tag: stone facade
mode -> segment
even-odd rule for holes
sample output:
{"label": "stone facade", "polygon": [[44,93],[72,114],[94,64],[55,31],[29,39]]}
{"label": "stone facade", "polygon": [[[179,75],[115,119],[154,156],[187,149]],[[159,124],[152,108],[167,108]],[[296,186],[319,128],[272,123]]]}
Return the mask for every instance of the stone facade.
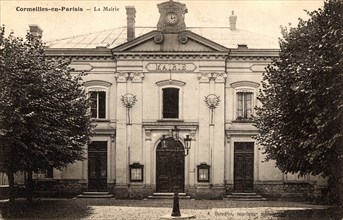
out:
{"label": "stone facade", "polygon": [[[161,146],[164,135],[169,135],[175,125],[181,130],[177,142],[184,146],[186,135],[192,138],[190,151],[182,163],[181,184],[185,193],[197,199],[220,199],[231,192],[257,192],[274,199],[298,196],[310,196],[326,185],[326,181],[318,177],[299,178],[284,174],[276,168],[273,161],[262,163],[264,156],[258,148],[262,147],[251,137],[257,134],[257,130],[252,124],[251,117],[254,113],[254,106],[260,105],[257,99],[264,69],[278,54],[278,48],[254,48],[239,41],[257,36],[236,29],[236,19],[230,19],[231,27],[227,27],[227,33],[234,36],[243,35],[237,41],[234,47],[229,47],[233,42],[222,45],[211,39],[199,35],[186,28],[184,21],[184,15],[187,11],[184,4],[171,1],[158,6],[162,11],[157,30],[151,31],[141,36],[134,37],[135,10],[130,7],[129,41],[112,47],[78,48],[59,48],[53,44],[45,50],[49,57],[59,57],[63,51],[63,57],[72,59],[71,67],[75,73],[88,72],[84,79],[86,92],[95,94],[98,107],[94,109],[97,126],[93,138],[94,146],[85,146],[85,160],[73,164],[61,171],[54,170],[52,178],[40,178],[36,185],[38,191],[47,191],[70,194],[77,194],[87,190],[108,191],[118,198],[143,199],[156,192],[163,192],[158,187],[164,177],[158,169],[159,156],[157,152]],[[177,92],[174,105],[177,105],[176,117],[165,117],[165,100],[168,89]],[[208,170],[198,170],[201,164],[208,166]],[[164,168],[170,173],[166,177],[172,179],[171,168]],[[137,171],[132,168],[135,164],[143,169]],[[98,105],[104,105],[102,115]],[[174,167],[180,165],[175,162]]]}

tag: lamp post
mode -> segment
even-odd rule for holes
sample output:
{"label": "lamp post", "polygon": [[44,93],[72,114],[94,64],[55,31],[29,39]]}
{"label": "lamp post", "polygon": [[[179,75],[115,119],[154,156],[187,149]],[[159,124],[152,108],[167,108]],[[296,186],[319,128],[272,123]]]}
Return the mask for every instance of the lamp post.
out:
{"label": "lamp post", "polygon": [[[171,217],[181,217],[180,209],[179,204],[179,188],[177,180],[174,175],[174,188],[173,203],[173,207]],[[182,153],[185,158],[189,153],[190,147],[191,149],[191,144],[192,138],[189,137],[189,135],[186,135],[186,137],[184,140],[185,148],[186,152]],[[179,133],[180,129],[175,125],[171,133],[172,138],[176,141],[179,141]],[[161,139],[162,147],[162,148],[166,149],[167,148],[166,143],[166,139],[169,138],[165,135],[162,135],[162,141]],[[175,154],[172,155],[176,158],[177,149],[176,148],[171,151]],[[193,216],[185,216],[185,218],[191,218],[195,216]]]}

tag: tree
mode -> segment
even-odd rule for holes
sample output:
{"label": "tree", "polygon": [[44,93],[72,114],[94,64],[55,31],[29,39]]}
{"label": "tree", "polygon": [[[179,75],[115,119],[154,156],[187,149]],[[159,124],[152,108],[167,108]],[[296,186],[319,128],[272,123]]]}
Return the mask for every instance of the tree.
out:
{"label": "tree", "polygon": [[32,188],[32,173],[52,167],[60,169],[77,160],[83,160],[83,147],[89,143],[93,127],[89,111],[90,103],[81,84],[81,75],[73,76],[68,66],[69,62],[63,59],[53,60],[45,56],[44,47],[39,38],[33,37],[29,32],[25,39],[14,37],[12,32],[8,38],[4,37],[5,30],[3,26],[0,32],[0,122],[0,159],[0,171],[6,173],[9,179],[11,195],[11,201],[14,201],[14,184],[13,177],[16,172],[23,171],[28,173],[27,186],[30,192]]}
{"label": "tree", "polygon": [[337,191],[340,187],[337,183],[342,183],[342,126],[343,119],[342,115],[343,99],[343,62],[342,58],[343,46],[342,30],[343,24],[343,1],[337,0],[329,0],[324,3],[324,7],[313,12],[308,12],[310,19],[306,21],[299,19],[298,27],[282,28],[283,39],[280,39],[280,56],[269,65],[263,75],[262,91],[258,97],[263,106],[257,108],[257,115],[255,119],[255,125],[259,131],[257,139],[263,146],[263,151],[266,155],[267,160],[276,160],[276,165],[283,172],[318,175],[329,177],[329,188],[333,191],[338,201]]}

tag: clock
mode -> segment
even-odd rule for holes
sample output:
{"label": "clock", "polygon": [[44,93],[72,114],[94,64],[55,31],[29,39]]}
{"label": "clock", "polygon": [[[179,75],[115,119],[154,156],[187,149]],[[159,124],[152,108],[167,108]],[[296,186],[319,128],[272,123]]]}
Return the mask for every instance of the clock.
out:
{"label": "clock", "polygon": [[186,28],[184,17],[185,13],[187,13],[187,9],[185,4],[182,4],[178,2],[173,2],[176,0],[171,0],[159,4],[157,5],[159,10],[160,16],[159,20],[157,24],[157,31],[161,31],[163,33],[178,33],[185,30]]}
{"label": "clock", "polygon": [[175,13],[171,12],[167,14],[166,13],[165,19],[166,23],[170,25],[173,25],[177,23],[178,21],[178,17]]}

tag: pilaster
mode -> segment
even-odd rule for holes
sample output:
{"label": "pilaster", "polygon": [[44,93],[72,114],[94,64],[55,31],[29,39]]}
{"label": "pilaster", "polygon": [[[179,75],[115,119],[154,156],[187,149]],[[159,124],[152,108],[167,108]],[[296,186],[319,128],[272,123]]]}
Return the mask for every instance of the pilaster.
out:
{"label": "pilaster", "polygon": [[227,76],[226,73],[221,72],[217,72],[213,74],[214,82],[214,94],[220,97],[220,102],[214,111],[214,120],[215,126],[213,126],[214,131],[214,135],[211,137],[214,141],[213,152],[213,167],[216,167],[213,171],[213,185],[220,185],[224,184],[224,183],[225,161],[225,116],[225,80]]}
{"label": "pilaster", "polygon": [[[207,146],[208,161],[202,161],[204,155],[199,156],[199,162],[206,162],[211,165],[211,176],[210,182],[215,186],[223,187],[224,182],[225,162],[225,154],[224,150],[225,142],[225,113],[225,106],[225,82],[227,74],[223,72],[214,72],[211,71],[207,72],[200,72],[198,75],[200,91],[199,98],[200,96],[199,105],[199,121],[200,125],[199,134],[200,143],[208,143],[206,144],[201,144]],[[205,105],[203,98],[211,94],[215,94],[214,95],[220,98],[221,102],[213,111],[213,123],[210,123],[212,111]],[[203,149],[198,149],[201,150],[203,153]]]}
{"label": "pilaster", "polygon": [[[115,76],[117,83],[117,95],[122,96],[128,93],[135,95],[139,95],[137,103],[133,107],[129,109],[124,106],[121,99],[117,99],[117,118],[116,158],[116,178],[118,185],[124,185],[129,183],[129,164],[136,162],[142,162],[142,129],[140,125],[142,121],[142,82],[144,78],[144,74],[140,72],[116,72]],[[129,121],[128,117],[130,117],[130,124]]]}

